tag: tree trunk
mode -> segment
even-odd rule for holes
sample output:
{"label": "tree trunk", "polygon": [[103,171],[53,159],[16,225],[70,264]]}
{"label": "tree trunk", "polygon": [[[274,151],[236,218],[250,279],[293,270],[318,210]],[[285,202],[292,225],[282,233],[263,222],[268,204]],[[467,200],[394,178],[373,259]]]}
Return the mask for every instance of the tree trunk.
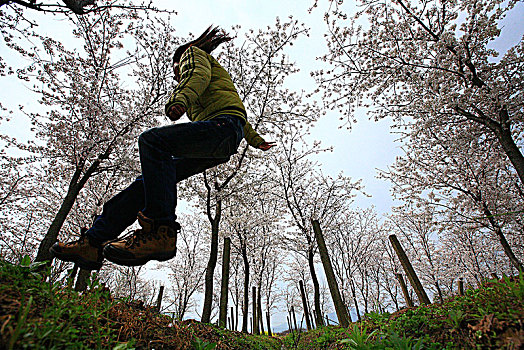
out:
{"label": "tree trunk", "polygon": [[40,244],[35,261],[40,262],[45,261],[49,261],[49,265],[53,257],[49,251],[52,245],[57,241],[59,232],[63,225],[77,198],[79,193],[89,179],[98,168],[102,159],[106,159],[109,155],[112,149],[108,148],[105,153],[92,163],[82,177],[83,166],[78,166],[70,181],[67,193],[45,236]]}
{"label": "tree trunk", "polygon": [[351,278],[351,289],[353,298],[358,321],[362,320],[360,314],[357,300],[356,295],[356,290],[354,284],[354,282]]}
{"label": "tree trunk", "polygon": [[501,118],[503,120],[499,128],[493,130],[503,149],[508,158],[515,169],[520,180],[523,185],[524,183],[524,157],[519,148],[515,142],[511,134],[511,130],[508,119],[508,113],[506,109],[502,108],[500,112]]}
{"label": "tree trunk", "polygon": [[269,309],[268,310],[266,313],[267,324],[268,330],[268,336],[272,337],[271,324],[271,319]]}
{"label": "tree trunk", "polygon": [[85,10],[84,7],[90,5],[94,5],[96,1],[92,0],[62,0],[63,3],[74,13],[78,15],[80,15],[85,14]]}
{"label": "tree trunk", "polygon": [[243,312],[243,317],[242,332],[247,333],[248,331],[248,316],[249,310],[248,312],[249,300],[249,280],[250,278],[249,263],[247,255],[247,249],[245,243],[241,242],[241,248],[242,256],[244,264],[244,287]]}
{"label": "tree trunk", "polygon": [[87,288],[87,282],[91,275],[91,271],[89,270],[80,269],[78,275],[75,286],[75,291],[80,292],[84,292]]}
{"label": "tree trunk", "polygon": [[397,255],[412,286],[416,293],[421,304],[429,304],[431,303],[424,289],[413,268],[407,256],[400,243],[395,235],[390,235],[389,239]]}
{"label": "tree trunk", "polygon": [[297,323],[296,316],[293,304],[291,307],[291,314],[295,331],[299,332],[299,331]]}
{"label": "tree trunk", "polygon": [[414,306],[409,294],[406,283],[405,282],[402,275],[399,273],[397,273],[395,274],[400,284],[402,292],[403,292],[404,298],[408,307],[412,307]]}
{"label": "tree trunk", "polygon": [[435,286],[437,290],[439,298],[440,303],[443,303],[444,302],[443,295],[440,285],[436,279],[435,284]]}
{"label": "tree trunk", "polygon": [[339,324],[346,329],[349,326],[350,320],[347,309],[342,300],[341,296],[328,252],[320,226],[318,220],[313,220],[312,222],[321,258],[328,284],[335,308]]}
{"label": "tree trunk", "polygon": [[320,289],[319,284],[314,267],[314,256],[313,247],[311,246],[308,250],[308,262],[312,279],[314,290],[314,303],[315,311],[314,309],[315,317],[315,322],[318,328],[319,327],[324,325],[323,320],[320,304]]}
{"label": "tree trunk", "polygon": [[227,236],[224,240],[223,256],[222,263],[222,279],[221,288],[219,320],[219,326],[226,327],[227,315],[228,292],[229,280],[229,272],[231,243],[231,239]]}
{"label": "tree trunk", "polygon": [[236,318],[234,314],[234,308],[232,307],[230,308],[231,314],[230,318],[231,320],[231,330],[235,330],[236,332]]}
{"label": "tree trunk", "polygon": [[215,218],[211,223],[212,228],[211,237],[210,257],[207,265],[205,277],[205,281],[204,302],[201,323],[210,323],[211,313],[212,309],[213,293],[213,283],[214,271],[217,263],[218,253],[218,240],[219,226],[221,211],[221,202],[217,200],[216,209],[216,214]]}
{"label": "tree trunk", "polygon": [[238,325],[239,317],[238,318],[239,313],[238,302],[235,306],[235,310],[236,312],[235,317],[234,330],[237,330],[238,329]]}
{"label": "tree trunk", "polygon": [[53,257],[49,251],[52,245],[57,241],[60,230],[74,204],[77,197],[81,189],[77,182],[80,172],[81,171],[77,171],[72,179],[67,193],[47,232],[39,246],[38,252],[35,261],[41,262],[42,261],[51,261]]}
{"label": "tree trunk", "polygon": [[156,306],[155,305],[156,312],[160,313],[161,309],[162,302],[164,291],[164,286],[160,286],[159,294],[158,294]]}
{"label": "tree trunk", "polygon": [[257,314],[257,301],[256,288],[254,285],[252,288],[252,312],[253,318],[252,316],[253,321],[252,332],[255,335],[259,335],[259,328]]}
{"label": "tree trunk", "polygon": [[304,314],[305,314],[306,326],[308,331],[312,329],[311,325],[309,312],[306,297],[303,282],[301,279],[299,282],[299,286],[302,300],[303,304]]}
{"label": "tree trunk", "polygon": [[458,291],[460,296],[464,296],[464,287],[463,280],[461,277],[458,282]]}
{"label": "tree trunk", "polygon": [[483,203],[483,211],[491,225],[494,228],[497,235],[505,253],[509,259],[511,263],[516,269],[518,271],[523,272],[523,265],[515,255],[504,234],[500,226],[495,220],[492,213],[489,209],[485,203]]}
{"label": "tree trunk", "polygon": [[264,334],[263,315],[262,311],[261,292],[261,287],[260,284],[258,288],[257,299],[257,317],[259,326],[260,334]]}

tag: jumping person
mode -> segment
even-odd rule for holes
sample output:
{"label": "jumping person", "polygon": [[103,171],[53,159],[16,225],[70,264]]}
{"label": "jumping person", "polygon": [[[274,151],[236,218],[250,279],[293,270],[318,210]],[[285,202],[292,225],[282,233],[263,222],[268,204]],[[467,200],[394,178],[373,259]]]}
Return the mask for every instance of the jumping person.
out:
{"label": "jumping person", "polygon": [[[175,124],[150,129],[140,135],[138,141],[142,174],[128,187],[105,203],[102,214],[96,218],[93,225],[79,240],[67,243],[57,242],[49,250],[58,259],[74,262],[80,267],[87,270],[101,269],[103,257],[117,264],[129,266],[142,265],[151,260],[164,261],[175,257],[177,236],[181,226],[176,222],[175,210],[177,197],[175,184],[191,176],[228,161],[236,151],[243,137],[253,147],[266,151],[274,146],[274,142],[267,142],[253,130],[246,117],[246,111],[229,74],[210,53],[221,44],[232,39],[217,28],[209,27],[200,37],[177,48],[173,56],[174,74],[178,83],[165,107],[167,117],[173,122],[179,120],[185,112],[192,122]],[[119,239],[119,235],[137,219],[141,228]]]}

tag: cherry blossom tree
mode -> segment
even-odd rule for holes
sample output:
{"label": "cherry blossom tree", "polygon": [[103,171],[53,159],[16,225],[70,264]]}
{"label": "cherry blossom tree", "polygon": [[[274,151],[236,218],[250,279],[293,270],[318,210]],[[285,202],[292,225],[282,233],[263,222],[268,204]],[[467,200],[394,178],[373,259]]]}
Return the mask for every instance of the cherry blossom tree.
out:
{"label": "cherry blossom tree", "polygon": [[23,17],[24,12],[31,10],[44,13],[45,14],[67,14],[72,13],[78,15],[82,15],[91,14],[111,9],[141,10],[155,12],[171,12],[173,11],[160,10],[152,5],[153,1],[148,1],[137,4],[111,1],[81,0],[63,0],[59,2],[54,1],[20,0],[0,0],[0,8],[8,8],[16,13],[18,16]]}
{"label": "cherry blossom tree", "polygon": [[[370,303],[377,308],[388,309],[386,302],[378,302],[381,294],[381,285],[385,284],[387,288],[394,288],[386,277],[393,272],[391,261],[385,249],[384,238],[388,234],[374,208],[360,209],[343,208],[335,218],[335,222],[324,230],[327,244],[331,248],[330,253],[333,263],[333,268],[338,281],[344,303],[349,308],[352,304],[358,317],[362,316],[361,311],[368,312]],[[359,306],[359,302],[364,305],[362,311]],[[393,294],[392,301],[397,296]]]}
{"label": "cherry blossom tree", "polygon": [[[132,159],[128,154],[135,154],[136,135],[148,126],[155,124],[167,89],[169,68],[168,57],[175,42],[171,31],[163,21],[143,22],[134,21],[137,15],[128,13],[116,14],[105,11],[97,17],[77,19],[74,34],[83,44],[83,52],[69,50],[61,43],[50,38],[42,38],[43,47],[49,58],[44,58],[42,54],[35,57],[36,78],[35,92],[41,95],[41,103],[49,111],[45,114],[38,112],[28,114],[36,130],[36,136],[45,142],[45,146],[35,146],[34,151],[47,161],[48,172],[58,190],[56,195],[63,198],[60,206],[39,249],[37,260],[46,260],[50,258],[48,249],[56,240],[59,232],[79,193],[91,177],[104,172],[111,172]],[[136,79],[131,88],[123,88],[119,68],[127,68],[122,73],[132,73]],[[125,24],[130,39],[134,40],[135,48],[126,53],[122,43],[125,38],[123,34]],[[22,72],[32,78],[33,65]],[[69,182],[66,193],[62,192],[61,181]]]}
{"label": "cherry blossom tree", "polygon": [[175,318],[182,320],[186,314],[196,306],[195,295],[202,289],[205,269],[205,254],[203,254],[204,246],[207,236],[205,226],[206,224],[201,216],[194,214],[181,220],[183,228],[177,239],[177,257],[168,263],[168,267],[170,271],[171,291],[168,300],[172,303],[168,308],[173,314]]}
{"label": "cherry blossom tree", "polygon": [[263,325],[264,321],[262,310],[262,295],[265,299],[267,312],[274,307],[276,297],[274,290],[277,279],[276,272],[282,263],[282,227],[281,218],[283,214],[283,206],[272,193],[272,184],[264,175],[252,176],[253,181],[244,183],[243,191],[228,198],[229,204],[225,213],[225,230],[231,234],[234,257],[242,261],[243,293],[243,316],[242,331],[247,332],[249,308],[250,287],[254,286],[257,288],[256,303],[258,307],[255,323]]}
{"label": "cherry blossom tree", "polygon": [[[40,98],[35,104],[20,107],[20,112],[2,117],[7,127],[11,118],[28,117],[32,134],[27,141],[21,141],[4,134],[2,140],[8,150],[3,159],[13,171],[4,186],[8,206],[1,209],[11,218],[5,221],[4,231],[12,232],[14,237],[22,237],[20,228],[25,226],[30,238],[22,243],[38,242],[47,231],[38,249],[37,260],[50,260],[48,250],[61,232],[65,236],[77,235],[81,227],[89,227],[95,214],[99,211],[103,203],[139,173],[135,137],[146,128],[159,123],[164,97],[171,83],[170,56],[174,45],[178,45],[178,39],[173,36],[174,30],[164,20],[154,18],[136,22],[138,14],[131,11],[113,12],[107,9],[87,17],[70,17],[68,22],[73,29],[71,42],[66,45],[56,39],[34,34],[34,47],[25,49],[15,41],[9,47],[24,56],[29,64],[17,70],[17,76],[24,81],[33,83],[30,93]],[[19,193],[23,183],[25,192],[33,195],[22,200]],[[88,180],[96,177],[98,181],[93,183]]]}
{"label": "cherry blossom tree", "polygon": [[307,128],[297,127],[289,125],[284,128],[279,141],[282,145],[281,150],[273,159],[275,188],[275,195],[284,202],[288,210],[288,225],[292,230],[288,238],[288,249],[292,250],[303,255],[308,264],[314,291],[314,299],[315,321],[318,326],[323,324],[320,302],[320,286],[315,269],[315,256],[317,249],[315,238],[311,223],[313,219],[319,220],[323,228],[332,224],[337,212],[351,204],[356,192],[361,189],[360,181],[354,181],[350,178],[341,174],[334,178],[324,175],[318,170],[317,165],[308,159],[311,155],[323,151],[317,141],[311,147],[304,143],[304,136],[308,132]]}
{"label": "cherry blossom tree", "polygon": [[322,323],[318,324],[315,314],[326,315],[334,310],[329,291],[327,285],[317,281],[319,285],[318,290],[318,312],[314,302],[315,294],[315,289],[307,258],[304,254],[295,250],[286,247],[287,251],[282,279],[285,284],[280,290],[279,300],[285,304],[279,308],[289,312],[292,305],[297,315],[297,327],[302,328],[307,327],[306,317],[300,289],[300,281],[303,281],[304,291],[312,329],[313,327],[325,324],[324,317]]}
{"label": "cherry blossom tree", "polygon": [[159,283],[146,277],[146,270],[144,266],[134,267],[130,267],[115,265],[111,265],[111,268],[105,268],[97,277],[101,284],[105,286],[111,290],[113,296],[124,298],[128,298],[132,301],[136,301],[145,306],[146,305],[151,306],[155,301]]}
{"label": "cherry blossom tree", "polygon": [[[392,117],[397,127],[403,127],[402,121],[410,121],[422,128],[445,129],[451,126],[478,127],[478,140],[495,139],[495,145],[509,162],[520,180],[520,185],[524,184],[524,158],[520,149],[523,130],[522,99],[522,82],[523,44],[522,39],[499,59],[499,52],[490,48],[490,44],[498,38],[501,32],[500,23],[518,1],[489,0],[483,1],[431,1],[425,0],[409,2],[403,0],[385,1],[361,0],[362,9],[349,19],[344,10],[343,2],[332,2],[332,10],[325,14],[329,26],[328,41],[328,53],[321,58],[330,64],[330,68],[319,70],[314,73],[323,92],[326,106],[339,109],[347,115],[349,121],[354,121],[353,112],[360,106],[370,107],[370,114],[376,119]],[[456,140],[456,134],[447,134],[447,138]]]}
{"label": "cherry blossom tree", "polygon": [[[400,199],[438,208],[436,215],[445,216],[445,220],[460,225],[475,226],[498,239],[500,246],[513,266],[518,270],[522,268],[520,248],[516,253],[513,247],[521,247],[521,230],[522,214],[520,210],[523,198],[520,183],[512,170],[500,155],[496,140],[479,138],[480,132],[476,126],[467,129],[450,126],[447,130],[419,129],[416,136],[411,135],[405,139],[405,156],[399,157],[393,167],[380,175],[392,181],[395,195]],[[445,137],[451,130],[460,142]]]}
{"label": "cherry blossom tree", "polygon": [[43,212],[42,208],[38,205],[41,185],[38,180],[43,175],[41,170],[35,165],[35,156],[9,155],[9,142],[7,142],[0,158],[0,210],[2,214],[0,218],[0,227],[3,233],[0,237],[0,255],[5,259],[13,261],[20,261],[23,256],[32,254],[38,246],[38,239],[34,237],[33,232],[43,227],[41,223]]}

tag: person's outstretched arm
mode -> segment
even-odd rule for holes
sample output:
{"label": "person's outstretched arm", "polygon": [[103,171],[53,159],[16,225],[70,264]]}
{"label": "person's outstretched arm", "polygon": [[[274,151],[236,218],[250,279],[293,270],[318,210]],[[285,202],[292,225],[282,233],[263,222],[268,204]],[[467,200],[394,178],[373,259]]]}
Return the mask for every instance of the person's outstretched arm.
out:
{"label": "person's outstretched arm", "polygon": [[249,122],[246,122],[245,126],[244,127],[244,137],[250,146],[266,151],[276,145],[276,143],[274,142],[266,142],[252,127]]}

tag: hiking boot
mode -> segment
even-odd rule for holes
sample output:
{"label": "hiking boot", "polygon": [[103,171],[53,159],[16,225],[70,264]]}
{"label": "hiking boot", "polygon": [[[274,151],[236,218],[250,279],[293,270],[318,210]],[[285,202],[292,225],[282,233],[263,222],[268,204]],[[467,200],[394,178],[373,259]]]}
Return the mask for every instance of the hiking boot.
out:
{"label": "hiking boot", "polygon": [[180,225],[175,222],[173,226],[167,225],[156,225],[154,220],[147,218],[139,211],[138,216],[139,223],[142,228],[121,239],[112,241],[105,245],[103,252],[104,257],[108,260],[119,265],[132,266],[142,265],[151,260],[165,261],[173,258],[176,254],[176,248],[177,234],[180,229]]}
{"label": "hiking boot", "polygon": [[50,253],[55,257],[63,261],[74,262],[81,268],[87,270],[99,270],[102,266],[103,257],[102,252],[102,246],[96,246],[90,243],[88,238],[85,236],[81,236],[79,240],[67,243],[57,242],[49,249]]}

